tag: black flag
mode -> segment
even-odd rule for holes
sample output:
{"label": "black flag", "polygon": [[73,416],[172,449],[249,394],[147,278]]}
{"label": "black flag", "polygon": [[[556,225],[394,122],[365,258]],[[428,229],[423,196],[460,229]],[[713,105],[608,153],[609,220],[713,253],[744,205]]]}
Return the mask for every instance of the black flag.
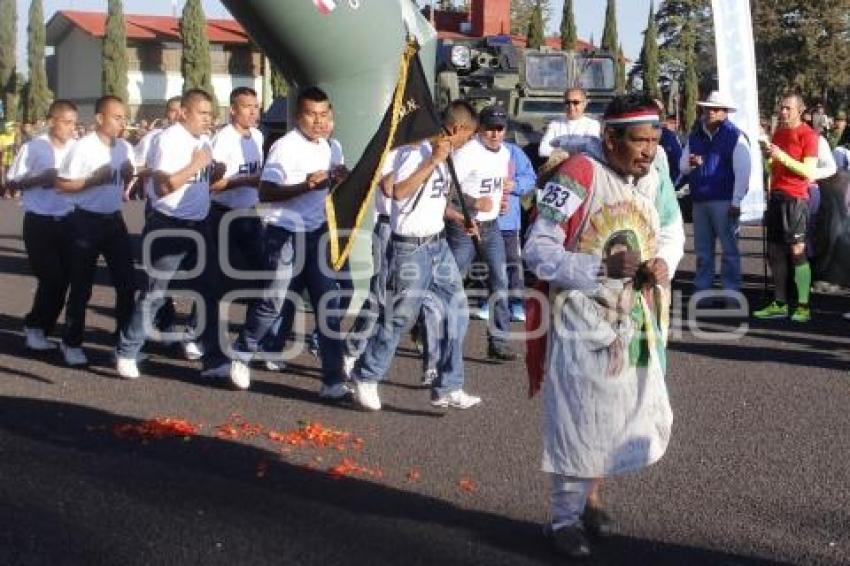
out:
{"label": "black flag", "polygon": [[412,41],[406,48],[400,68],[400,74],[392,100],[377,131],[368,144],[362,156],[348,176],[331,190],[325,202],[330,236],[331,265],[336,269],[341,269],[351,250],[353,233],[361,224],[368,210],[367,205],[372,192],[379,182],[384,160],[391,149],[438,136],[441,132],[441,125],[418,54],[418,49]]}

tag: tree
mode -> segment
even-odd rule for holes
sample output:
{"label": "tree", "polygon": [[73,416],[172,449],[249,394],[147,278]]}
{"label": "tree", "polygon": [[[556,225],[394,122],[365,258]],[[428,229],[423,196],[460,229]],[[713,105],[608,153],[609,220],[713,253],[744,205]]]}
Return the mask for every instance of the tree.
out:
{"label": "tree", "polygon": [[617,59],[617,71],[615,77],[615,88],[618,93],[624,92],[625,88],[625,81],[624,62],[618,37],[616,11],[616,0],[608,0],[606,9],[604,29],[600,47],[604,50],[614,55]]}
{"label": "tree", "polygon": [[102,94],[107,95],[114,95],[126,101],[128,96],[127,87],[127,78],[128,68],[126,46],[126,33],[123,12],[123,2],[119,0],[108,0],[108,11],[106,23],[106,33],[102,43]]}
{"label": "tree", "polygon": [[45,29],[42,4],[42,0],[32,0],[30,5],[28,27],[28,46],[29,80],[27,91],[25,121],[32,122],[45,117],[52,95],[47,85],[47,80],[45,64]]}
{"label": "tree", "polygon": [[640,64],[643,75],[643,90],[647,95],[656,99],[660,98],[658,60],[657,25],[654,16],[654,1],[651,1],[646,31],[644,33],[644,41],[640,58]]}
{"label": "tree", "polygon": [[549,0],[511,0],[510,6],[511,18],[511,33],[518,35],[527,34],[532,14],[536,7],[540,9],[545,28],[545,23],[549,21],[551,16],[551,8]]}
{"label": "tree", "polygon": [[769,6],[766,2],[754,2],[753,23],[755,33],[756,55],[759,66],[760,101],[763,108],[772,109],[777,98],[783,90],[792,89],[800,92],[808,101],[821,100],[834,108],[846,101],[846,93],[850,83],[850,70],[845,66],[850,53],[848,43],[848,13],[850,9],[850,0],[821,0],[815,3],[796,0],[773,0]]}
{"label": "tree", "polygon": [[270,63],[271,69],[271,76],[270,78],[272,94],[273,98],[285,97],[288,92],[288,84],[283,74],[273,62]]}
{"label": "tree", "polygon": [[682,102],[682,109],[683,121],[682,128],[688,132],[696,119],[696,104],[698,97],[698,80],[695,59],[695,40],[691,22],[686,22],[684,27],[683,38],[685,48],[684,65],[685,69],[684,80],[684,94]]}
{"label": "tree", "polygon": [[527,48],[538,49],[545,44],[545,32],[541,6],[537,5],[534,9],[528,25],[528,30],[526,34],[527,40]]}
{"label": "tree", "polygon": [[690,25],[692,45],[698,81],[703,83],[704,90],[708,90],[716,81],[716,57],[713,22],[711,10],[711,0],[664,0],[655,15],[659,48],[659,81],[663,86],[673,81],[684,82],[686,50],[684,35],[686,22]]}
{"label": "tree", "polygon": [[[180,22],[180,31],[183,42],[183,46],[181,62],[181,71],[184,79],[183,92],[192,89],[202,89],[216,99],[212,85],[210,52],[209,43],[206,32],[206,21],[200,0],[187,0],[183,10]],[[213,105],[214,113],[217,109],[217,101]]]}
{"label": "tree", "polygon": [[566,50],[574,50],[578,39],[576,25],[573,11],[572,0],[564,0],[560,30],[561,49]]}
{"label": "tree", "polygon": [[16,49],[16,25],[17,17],[15,0],[0,0],[0,97],[2,101],[6,120],[11,121],[16,120],[16,63],[15,59]]}

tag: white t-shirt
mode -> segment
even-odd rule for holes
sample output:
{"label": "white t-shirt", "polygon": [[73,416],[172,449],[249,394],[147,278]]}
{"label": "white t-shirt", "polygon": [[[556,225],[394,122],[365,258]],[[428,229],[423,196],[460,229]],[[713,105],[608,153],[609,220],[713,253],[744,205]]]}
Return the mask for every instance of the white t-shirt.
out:
{"label": "white t-shirt", "polygon": [[128,162],[132,165],[133,153],[132,148],[126,140],[119,138],[110,146],[103,143],[95,132],[91,132],[76,142],[65,157],[59,172],[59,177],[71,180],[77,180],[87,178],[98,169],[106,165],[112,168],[112,177],[109,183],[90,187],[78,192],[70,194],[68,198],[74,206],[89,212],[104,214],[111,214],[121,210],[123,200],[124,184],[121,174],[122,167]]}
{"label": "white t-shirt", "polygon": [[459,182],[463,193],[473,198],[490,197],[494,204],[489,212],[479,211],[475,213],[475,220],[483,222],[494,220],[499,216],[500,204],[505,183],[509,176],[509,172],[511,156],[510,151],[503,143],[497,151],[490,150],[476,137],[455,152],[453,157]]}
{"label": "white t-shirt", "polygon": [[600,138],[601,132],[601,126],[598,121],[586,116],[573,120],[554,120],[548,125],[539,147],[539,156],[548,158],[555,149],[559,148],[571,153],[582,151],[591,140]]}
{"label": "white t-shirt", "polygon": [[[184,168],[190,163],[195,149],[207,147],[211,150],[208,137],[204,135],[200,137],[193,136],[183,125],[178,123],[166,129],[154,140],[147,163],[152,173],[163,173],[171,175]],[[198,172],[181,187],[165,196],[153,195],[152,205],[154,209],[168,216],[188,220],[203,220],[208,216],[210,201],[209,187],[212,164]]]}
{"label": "white t-shirt", "polygon": [[[303,183],[309,174],[320,171],[328,171],[333,167],[344,163],[341,149],[338,143],[322,139],[310,141],[297,128],[292,130],[274,143],[270,149],[261,177],[261,181],[267,181],[280,185],[292,185]],[[320,190],[312,190],[285,201],[264,203],[261,208],[264,219],[267,223],[293,231],[312,231],[318,229],[326,222],[325,201],[328,191],[326,187]]]}
{"label": "white t-shirt", "polygon": [[[66,156],[76,140],[70,140],[61,148],[57,148],[52,144],[48,135],[44,134],[35,138],[22,146],[15,159],[9,171],[9,179],[17,181],[27,177],[37,176],[50,169],[59,169]],[[58,192],[55,187],[33,187],[22,191],[22,206],[25,211],[36,214],[50,216],[64,216],[71,211],[72,206],[67,194]]]}
{"label": "white t-shirt", "polygon": [[[229,179],[235,176],[249,176],[258,175],[262,169],[263,159],[263,134],[255,128],[251,128],[250,135],[244,136],[237,131],[233,125],[229,124],[219,131],[212,141],[213,155],[214,160],[225,165],[224,179]],[[227,207],[235,209],[245,209],[254,207],[258,202],[258,191],[256,186],[245,185],[212,194],[212,200]]]}
{"label": "white t-shirt", "polygon": [[[137,168],[148,168],[151,149],[156,138],[162,133],[163,129],[159,128],[152,130],[139,141],[134,148],[134,159]],[[152,200],[157,198],[154,187],[154,183],[150,174],[144,177],[143,187],[146,197]]]}
{"label": "white t-shirt", "polygon": [[[385,196],[382,188],[380,185],[375,189],[374,203],[375,207],[376,221],[378,216],[382,215],[387,217],[391,215],[392,205],[392,199]],[[394,149],[389,151],[384,161],[381,173],[381,178],[393,172],[398,154],[398,149]]]}
{"label": "white t-shirt", "polygon": [[[445,163],[441,163],[433,171],[426,181],[407,198],[402,200],[392,200],[390,225],[393,233],[404,236],[419,237],[433,236],[444,229],[444,215],[450,188],[448,169]],[[395,184],[399,183],[410,177],[419,167],[431,157],[432,149],[431,143],[426,141],[416,145],[406,146],[399,149],[395,163]]]}

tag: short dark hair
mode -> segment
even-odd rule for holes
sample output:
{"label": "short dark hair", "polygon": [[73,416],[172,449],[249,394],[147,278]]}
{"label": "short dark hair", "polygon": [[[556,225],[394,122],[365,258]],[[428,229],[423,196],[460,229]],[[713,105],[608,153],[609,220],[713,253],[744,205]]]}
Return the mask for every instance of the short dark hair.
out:
{"label": "short dark hair", "polygon": [[182,96],[173,96],[167,100],[165,105],[167,109],[167,107],[175,103],[182,104]]}
{"label": "short dark hair", "polygon": [[74,103],[66,99],[55,99],[50,105],[47,112],[47,118],[52,118],[62,112],[71,111],[78,113],[78,108]]}
{"label": "short dark hair", "polygon": [[327,102],[330,106],[330,100],[326,92],[316,86],[308,86],[299,91],[296,103],[296,109],[298,113],[300,113],[305,102],[309,101],[318,103]]}
{"label": "short dark hair", "polygon": [[243,96],[249,96],[257,98],[257,92],[252,88],[244,86],[240,86],[233,89],[230,94],[229,100],[231,106],[235,105],[238,97]]}
{"label": "short dark hair", "polygon": [[[660,116],[658,106],[653,98],[641,92],[634,92],[623,95],[619,95],[612,99],[606,108],[603,116],[603,120],[641,110],[653,110]],[[605,126],[612,129],[618,137],[622,137],[625,133],[628,125],[622,124],[623,125]]]}
{"label": "short dark hair", "polygon": [[478,117],[477,113],[470,103],[464,100],[455,100],[448,105],[443,112],[443,123],[445,126],[460,125],[466,124],[476,130],[478,123]]}
{"label": "short dark hair", "polygon": [[209,93],[202,89],[193,88],[184,92],[181,98],[181,106],[185,108],[196,101],[201,100],[212,103],[213,99]]}
{"label": "short dark hair", "polygon": [[105,110],[108,105],[113,102],[124,105],[124,101],[119,97],[115,95],[104,95],[96,100],[94,109],[96,114],[102,114]]}

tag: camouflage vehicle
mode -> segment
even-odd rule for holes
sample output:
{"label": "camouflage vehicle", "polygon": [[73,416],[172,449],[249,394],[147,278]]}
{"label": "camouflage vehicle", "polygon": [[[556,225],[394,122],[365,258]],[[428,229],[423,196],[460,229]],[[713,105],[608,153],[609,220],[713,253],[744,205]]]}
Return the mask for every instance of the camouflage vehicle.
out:
{"label": "camouflage vehicle", "polygon": [[610,54],[595,52],[566,52],[549,48],[525,49],[513,45],[508,36],[440,40],[437,51],[435,95],[438,108],[442,108],[452,100],[460,98],[468,101],[478,109],[489,104],[499,103],[507,110],[509,117],[509,138],[534,154],[547,124],[554,119],[562,118],[564,114],[563,95],[567,87],[579,86],[587,90],[589,101],[587,111],[588,115],[600,115],[615,93],[615,60]]}

